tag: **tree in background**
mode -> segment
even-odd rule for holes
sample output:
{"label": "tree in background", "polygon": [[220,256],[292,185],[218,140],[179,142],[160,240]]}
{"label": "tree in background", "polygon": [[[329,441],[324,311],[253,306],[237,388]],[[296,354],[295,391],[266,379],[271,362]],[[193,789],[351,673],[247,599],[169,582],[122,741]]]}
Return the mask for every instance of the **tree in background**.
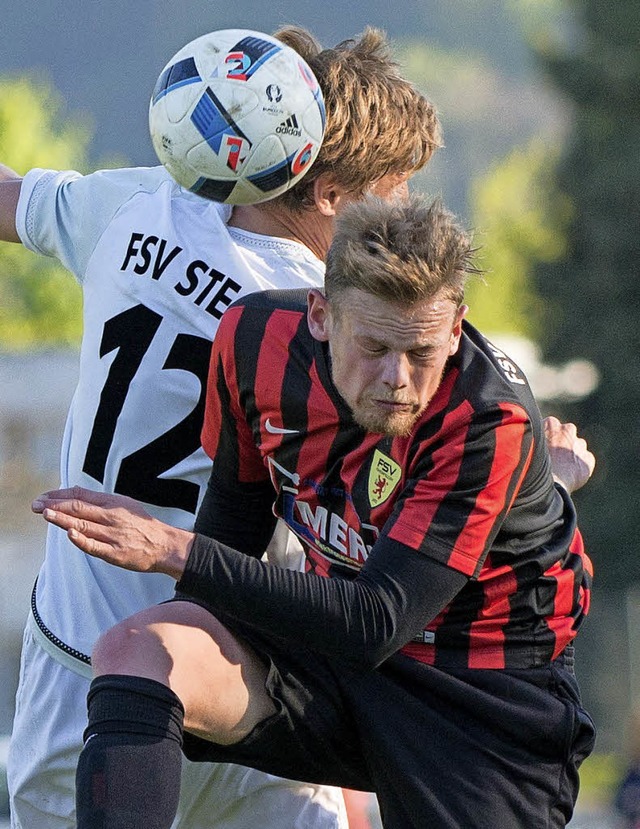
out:
{"label": "tree in background", "polygon": [[485,281],[471,281],[466,293],[470,308],[470,320],[482,330],[492,335],[499,334],[519,335],[538,342],[544,330],[545,304],[536,291],[533,276],[536,262],[555,262],[565,253],[565,232],[570,212],[568,201],[554,188],[553,171],[560,145],[558,140],[550,147],[549,138],[536,137],[525,146],[515,149],[485,173],[474,180],[471,186],[471,202],[475,239],[480,247],[479,261],[486,271]]}
{"label": "tree in background", "polygon": [[[482,52],[479,47],[462,46],[444,48],[436,42],[421,38],[417,40],[406,39],[396,45],[403,68],[416,84],[435,104],[443,126],[444,146],[414,179],[414,187],[432,194],[442,194],[448,207],[468,219],[473,213],[470,197],[470,183],[492,171],[515,147],[526,147],[535,137],[556,148],[566,131],[566,116],[557,95],[541,83],[539,75],[531,71],[522,74],[522,67],[506,66],[496,62],[496,54]],[[512,39],[516,39],[516,24]],[[457,10],[463,13],[458,2]]]}
{"label": "tree in background", "polygon": [[[78,344],[81,328],[81,291],[60,265],[31,253],[19,245],[0,243],[0,350],[18,350]],[[24,78],[0,78],[0,161],[21,174],[34,167],[83,170],[86,166],[87,148],[91,133],[87,123],[78,118],[63,118],[63,104],[59,95],[48,83]]]}
{"label": "tree in background", "polygon": [[566,256],[557,263],[540,263],[536,269],[536,282],[551,311],[545,321],[544,354],[549,360],[585,357],[597,366],[601,379],[597,390],[585,399],[565,408],[563,415],[579,424],[599,460],[594,480],[577,496],[582,525],[597,568],[600,586],[623,587],[640,580],[640,546],[637,523],[640,504],[640,4],[635,0],[572,0],[577,26],[562,50],[552,39],[540,39],[536,46],[542,65],[573,109],[573,129],[556,171],[558,185],[571,202],[573,215],[568,231]]}

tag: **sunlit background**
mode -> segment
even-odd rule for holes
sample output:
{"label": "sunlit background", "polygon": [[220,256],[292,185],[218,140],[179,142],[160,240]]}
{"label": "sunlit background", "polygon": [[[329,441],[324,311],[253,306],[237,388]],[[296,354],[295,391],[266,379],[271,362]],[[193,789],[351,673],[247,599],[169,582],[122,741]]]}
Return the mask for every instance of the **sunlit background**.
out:
{"label": "sunlit background", "polygon": [[[214,28],[241,27],[269,31],[286,22],[307,26],[326,47],[374,25],[385,29],[406,72],[438,106],[446,144],[412,186],[438,195],[474,229],[487,276],[469,289],[470,317],[528,372],[542,411],[575,421],[599,459],[595,477],[576,497],[583,529],[596,566],[593,609],[578,640],[578,672],[585,700],[600,729],[596,754],[585,763],[575,829],[605,829],[619,825],[610,807],[617,783],[632,758],[634,712],[640,698],[640,451],[640,2],[629,0],[406,0],[401,4],[372,0],[349,6],[337,0],[246,0],[239,8],[202,0],[88,3],[83,0],[25,1],[3,7],[0,58],[0,160],[21,174],[36,166],[88,171],[102,166],[156,164],[147,131],[147,105],[156,77],[168,58],[188,40]],[[21,637],[32,582],[43,553],[43,527],[27,508],[32,496],[57,484],[58,456],[66,408],[73,392],[80,332],[80,294],[73,280],[55,264],[12,245],[0,244],[0,599],[3,614],[0,642],[0,736],[10,734]],[[0,737],[0,764],[6,742]]]}

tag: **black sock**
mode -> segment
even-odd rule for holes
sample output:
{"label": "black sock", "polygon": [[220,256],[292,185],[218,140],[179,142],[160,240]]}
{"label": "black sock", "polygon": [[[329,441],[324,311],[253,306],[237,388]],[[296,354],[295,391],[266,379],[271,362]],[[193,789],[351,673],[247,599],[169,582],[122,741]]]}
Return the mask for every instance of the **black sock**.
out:
{"label": "black sock", "polygon": [[76,776],[77,829],[169,829],[177,810],[180,786],[183,709],[179,699],[169,688],[153,680],[130,676],[106,675],[93,680],[88,696],[89,724],[84,734],[85,744],[80,756]]}

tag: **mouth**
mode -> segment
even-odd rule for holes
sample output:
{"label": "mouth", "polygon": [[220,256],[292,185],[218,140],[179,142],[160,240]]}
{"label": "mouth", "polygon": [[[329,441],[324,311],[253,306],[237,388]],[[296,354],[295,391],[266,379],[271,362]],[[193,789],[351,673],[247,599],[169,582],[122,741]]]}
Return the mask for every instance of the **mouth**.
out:
{"label": "mouth", "polygon": [[414,404],[409,402],[384,399],[377,399],[373,401],[375,405],[389,412],[398,413],[412,413],[415,408]]}

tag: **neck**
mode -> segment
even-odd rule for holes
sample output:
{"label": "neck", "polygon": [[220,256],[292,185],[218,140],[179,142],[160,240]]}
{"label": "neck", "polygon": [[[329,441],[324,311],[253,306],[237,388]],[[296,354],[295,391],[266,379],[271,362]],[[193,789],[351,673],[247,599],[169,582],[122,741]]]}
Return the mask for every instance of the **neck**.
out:
{"label": "neck", "polygon": [[292,240],[306,246],[316,257],[325,260],[333,230],[333,219],[321,215],[316,209],[297,212],[289,210],[273,202],[268,202],[261,205],[235,205],[228,224],[243,230],[267,236]]}

